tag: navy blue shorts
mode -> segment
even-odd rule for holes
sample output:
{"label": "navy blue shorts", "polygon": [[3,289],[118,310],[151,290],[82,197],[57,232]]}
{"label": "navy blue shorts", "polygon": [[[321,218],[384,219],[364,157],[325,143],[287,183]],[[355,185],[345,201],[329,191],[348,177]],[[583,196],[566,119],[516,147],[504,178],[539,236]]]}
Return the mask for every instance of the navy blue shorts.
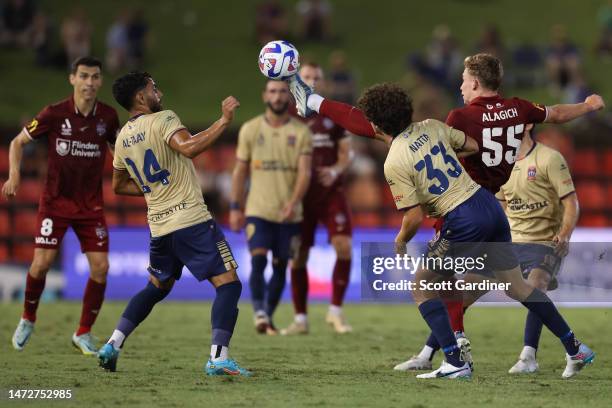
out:
{"label": "navy blue shorts", "polygon": [[164,282],[172,278],[180,279],[183,267],[187,267],[194,277],[200,281],[222,274],[238,267],[222,231],[212,219],[186,228],[181,229],[160,237],[152,237],[150,241],[150,265],[148,269],[149,273],[160,281]]}
{"label": "navy blue shorts", "polygon": [[[472,270],[472,272],[488,275],[495,270],[507,270],[515,268],[519,264],[512,248],[510,228],[507,218],[497,199],[486,189],[480,188],[474,195],[444,216],[442,227],[437,238],[430,242],[428,250],[428,257],[435,258],[478,258],[482,260],[483,268]],[[443,269],[435,271],[445,275],[452,275],[456,271]]]}
{"label": "navy blue shorts", "polygon": [[549,273],[551,277],[548,290],[553,290],[558,287],[557,276],[561,266],[562,258],[556,255],[553,247],[547,245],[536,243],[514,243],[514,250],[517,255],[522,272],[526,280],[532,269],[541,269]]}
{"label": "navy blue shorts", "polygon": [[299,223],[278,223],[272,222],[256,217],[247,217],[247,222],[246,231],[249,249],[251,250],[259,248],[264,248],[272,251],[273,257],[280,259],[289,260],[294,254],[298,247],[299,249],[301,231]]}

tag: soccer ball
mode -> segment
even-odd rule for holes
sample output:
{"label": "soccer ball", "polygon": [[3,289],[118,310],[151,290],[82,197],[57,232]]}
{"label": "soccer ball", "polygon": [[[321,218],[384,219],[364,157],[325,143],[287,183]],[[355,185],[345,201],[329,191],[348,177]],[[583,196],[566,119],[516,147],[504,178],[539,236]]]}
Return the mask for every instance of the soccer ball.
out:
{"label": "soccer ball", "polygon": [[299,68],[299,54],[297,49],[290,43],[286,41],[271,41],[262,48],[259,55],[258,63],[261,73],[268,78],[274,80],[285,80],[296,74]]}

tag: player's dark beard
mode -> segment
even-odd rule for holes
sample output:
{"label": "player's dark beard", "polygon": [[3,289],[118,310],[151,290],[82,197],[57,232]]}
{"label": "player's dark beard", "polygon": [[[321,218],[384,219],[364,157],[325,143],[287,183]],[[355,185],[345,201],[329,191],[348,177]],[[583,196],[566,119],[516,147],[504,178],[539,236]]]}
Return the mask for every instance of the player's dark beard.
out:
{"label": "player's dark beard", "polygon": [[160,112],[163,108],[161,102],[153,101],[152,100],[149,104],[149,109],[150,109],[152,113]]}
{"label": "player's dark beard", "polygon": [[288,101],[280,106],[276,106],[270,102],[267,102],[267,106],[273,113],[277,115],[281,115],[287,112],[289,106],[289,102]]}

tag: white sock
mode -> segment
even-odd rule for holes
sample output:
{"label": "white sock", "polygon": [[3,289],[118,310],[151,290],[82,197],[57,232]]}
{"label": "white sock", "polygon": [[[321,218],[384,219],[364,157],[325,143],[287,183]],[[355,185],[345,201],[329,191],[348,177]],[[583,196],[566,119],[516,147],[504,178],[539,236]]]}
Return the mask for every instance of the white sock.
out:
{"label": "white sock", "polygon": [[307,102],[307,107],[319,113],[319,110],[322,103],[324,99],[323,97],[317,94],[312,94],[308,97]]}
{"label": "white sock", "polygon": [[524,347],[520,355],[520,358],[523,359],[528,359],[526,358],[535,359],[536,357],[536,351],[538,350],[530,346],[524,346]]}
{"label": "white sock", "polygon": [[294,321],[297,323],[302,324],[306,324],[307,322],[307,315],[305,314],[299,313],[301,314],[296,314],[294,317]]}
{"label": "white sock", "polygon": [[421,351],[418,356],[420,359],[431,360],[432,356],[434,352],[434,349],[427,345],[425,345]]}
{"label": "white sock", "polygon": [[329,313],[335,316],[340,316],[342,313],[342,308],[341,306],[331,305],[329,307]]}
{"label": "white sock", "polygon": [[228,347],[219,345],[212,345],[211,347],[210,360],[213,362],[222,361],[227,359],[228,357]]}
{"label": "white sock", "polygon": [[120,331],[115,329],[111,337],[108,342],[109,343],[113,342],[112,343],[115,350],[120,350],[123,343],[125,339],[125,335]]}

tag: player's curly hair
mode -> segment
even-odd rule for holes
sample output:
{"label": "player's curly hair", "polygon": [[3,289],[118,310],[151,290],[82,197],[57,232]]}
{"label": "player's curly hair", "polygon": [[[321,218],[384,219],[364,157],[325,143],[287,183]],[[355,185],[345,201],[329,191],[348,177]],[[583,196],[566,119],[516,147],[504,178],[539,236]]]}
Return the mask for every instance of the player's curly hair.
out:
{"label": "player's curly hair", "polygon": [[116,80],[113,84],[112,91],[114,98],[117,102],[120,105],[128,111],[132,108],[134,97],[138,92],[146,87],[150,78],[152,78],[150,74],[146,72],[136,71],[132,71]]}
{"label": "player's curly hair", "polygon": [[485,53],[479,53],[465,58],[464,62],[464,66],[469,74],[477,78],[484,87],[495,92],[500,88],[503,75],[503,67],[501,61],[496,57],[491,54]]}
{"label": "player's curly hair", "polygon": [[412,101],[406,91],[396,84],[386,83],[372,86],[366,89],[358,101],[358,106],[364,113],[368,120],[372,122],[385,133],[393,137],[395,137],[408,127],[412,121],[413,110]]}

